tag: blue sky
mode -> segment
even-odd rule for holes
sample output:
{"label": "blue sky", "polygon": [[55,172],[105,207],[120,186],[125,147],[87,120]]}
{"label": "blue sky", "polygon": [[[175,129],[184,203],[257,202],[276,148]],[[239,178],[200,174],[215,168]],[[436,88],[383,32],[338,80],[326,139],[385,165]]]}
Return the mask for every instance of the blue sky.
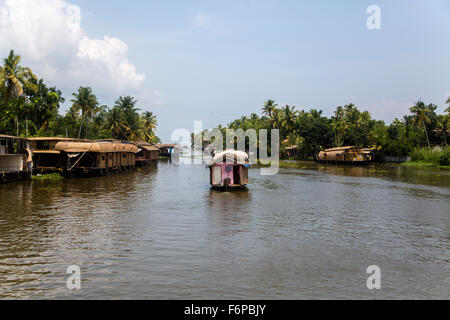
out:
{"label": "blue sky", "polygon": [[[319,108],[329,117],[337,106],[352,102],[362,109],[369,110],[374,118],[390,121],[397,116],[401,117],[417,99],[439,104],[441,113],[450,91],[450,1],[441,0],[429,1],[244,1],[152,1],[70,0],[81,9],[81,26],[91,39],[101,39],[105,35],[119,39],[128,45],[127,59],[136,67],[136,72],[145,74],[145,79],[138,88],[117,90],[101,88],[96,91],[102,103],[111,105],[120,94],[132,94],[138,98],[140,107],[158,114],[158,135],[166,142],[175,128],[193,130],[193,120],[203,120],[206,127],[227,123],[240,115],[259,113],[264,101],[274,99],[279,105],[290,104],[302,109]],[[373,3],[381,8],[381,30],[368,30],[366,26],[366,8]],[[59,85],[64,91],[67,99],[76,87],[68,81]]]}

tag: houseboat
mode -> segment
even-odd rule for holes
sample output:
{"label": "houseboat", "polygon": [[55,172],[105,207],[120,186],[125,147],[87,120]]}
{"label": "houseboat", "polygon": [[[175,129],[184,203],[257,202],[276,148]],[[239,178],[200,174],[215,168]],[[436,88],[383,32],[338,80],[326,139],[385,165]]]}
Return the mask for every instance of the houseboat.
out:
{"label": "houseboat", "polygon": [[170,157],[173,154],[177,154],[177,153],[180,149],[180,147],[176,144],[156,144],[155,147],[157,147],[160,151],[160,156]]}
{"label": "houseboat", "polygon": [[70,142],[77,141],[77,139],[71,138],[47,137],[37,137],[33,138],[27,138],[30,142],[31,147],[33,151],[33,173],[42,173],[61,172],[66,162],[61,158],[61,151],[55,150],[55,147],[58,142]]}
{"label": "houseboat", "polygon": [[160,149],[153,145],[147,142],[138,141],[140,142],[136,142],[137,148],[138,146],[138,151],[135,156],[136,166],[144,166],[149,164],[152,162],[156,161],[158,158],[160,153]]}
{"label": "houseboat", "polygon": [[85,175],[104,175],[113,172],[119,172],[128,170],[135,166],[135,155],[138,151],[138,147],[132,142],[113,140],[99,140],[91,142],[70,142],[64,141],[56,143],[55,150],[61,151],[61,156],[65,164],[63,170],[66,176]]}
{"label": "houseboat", "polygon": [[236,189],[243,189],[248,183],[248,168],[250,165],[248,154],[242,151],[230,150],[225,150],[225,151],[214,154],[211,164],[209,165],[210,171],[210,183],[212,188],[226,191]]}
{"label": "houseboat", "polygon": [[339,164],[356,164],[361,165],[370,163],[372,160],[372,154],[369,152],[367,152],[368,149],[362,147],[352,146],[343,146],[345,147],[340,147],[328,149],[322,151],[316,156],[315,160],[320,163]]}
{"label": "houseboat", "polygon": [[27,139],[6,135],[0,135],[0,183],[5,183],[7,182],[25,179],[31,177],[32,171],[32,152],[29,143]]}

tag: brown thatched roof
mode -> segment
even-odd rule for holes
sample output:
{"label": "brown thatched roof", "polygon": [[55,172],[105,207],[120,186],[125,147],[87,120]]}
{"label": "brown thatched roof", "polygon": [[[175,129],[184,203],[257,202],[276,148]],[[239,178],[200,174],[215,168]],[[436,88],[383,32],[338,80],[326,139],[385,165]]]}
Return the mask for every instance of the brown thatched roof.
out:
{"label": "brown thatched roof", "polygon": [[176,148],[180,146],[176,144],[156,144],[155,147],[160,148],[168,147],[171,148],[169,147]]}
{"label": "brown thatched roof", "polygon": [[8,135],[0,134],[0,138],[16,139],[22,140],[26,140],[26,138],[19,137],[13,136]]}
{"label": "brown thatched roof", "polygon": [[139,146],[139,147],[148,151],[159,151],[160,149],[154,146],[150,145],[141,145],[143,146]]}
{"label": "brown thatched roof", "polygon": [[135,144],[110,141],[84,142],[68,142],[65,141],[56,143],[55,150],[63,151],[68,153],[91,152],[97,152],[101,153],[112,152],[138,152],[138,148]]}
{"label": "brown thatched roof", "polygon": [[337,151],[343,151],[351,149],[363,149],[362,147],[354,146],[343,146],[341,147],[337,147],[323,150],[326,152]]}
{"label": "brown thatched roof", "polygon": [[28,140],[35,141],[76,141],[79,139],[73,138],[55,137],[31,137],[33,138],[28,138]]}

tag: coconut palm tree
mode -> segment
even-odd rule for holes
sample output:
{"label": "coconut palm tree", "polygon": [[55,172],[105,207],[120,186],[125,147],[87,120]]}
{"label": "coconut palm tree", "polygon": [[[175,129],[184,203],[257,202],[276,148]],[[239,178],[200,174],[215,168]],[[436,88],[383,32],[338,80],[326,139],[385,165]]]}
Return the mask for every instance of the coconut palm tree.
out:
{"label": "coconut palm tree", "polygon": [[115,106],[123,110],[125,117],[128,129],[125,134],[126,139],[136,140],[140,138],[142,134],[139,114],[136,112],[141,109],[136,108],[137,100],[130,96],[120,97],[115,102]]}
{"label": "coconut palm tree", "polygon": [[446,136],[449,128],[449,124],[448,119],[445,115],[439,115],[437,123],[437,130],[441,133],[443,137],[444,145],[447,146]]}
{"label": "coconut palm tree", "polygon": [[425,105],[425,103],[421,101],[417,101],[415,105],[414,106],[410,108],[411,113],[415,114],[414,115],[414,120],[415,124],[419,124],[419,123],[423,126],[425,133],[429,149],[431,147],[426,126],[426,122],[428,125],[432,121],[428,118],[427,113],[431,111],[430,110],[429,106]]}
{"label": "coconut palm tree", "polygon": [[99,104],[96,97],[93,93],[91,87],[79,87],[77,93],[73,93],[74,99],[71,99],[72,105],[73,110],[77,112],[81,111],[81,121],[78,134],[78,138],[80,138],[83,121],[87,120],[86,121],[86,136],[87,134],[87,129],[89,121],[92,117],[98,110],[98,106]]}
{"label": "coconut palm tree", "polygon": [[264,103],[264,107],[262,108],[263,114],[271,118],[274,111],[278,105],[276,104],[274,100],[269,100]]}
{"label": "coconut palm tree", "polygon": [[281,123],[281,126],[290,134],[294,128],[295,123],[295,119],[297,115],[298,111],[296,109],[295,111],[295,106],[284,105],[286,106],[281,110],[283,115],[283,119]]}
{"label": "coconut palm tree", "polygon": [[272,114],[271,123],[272,121],[272,128],[280,128],[284,117],[283,112],[279,109],[275,109]]}
{"label": "coconut palm tree", "polygon": [[30,81],[32,79],[37,80],[37,78],[32,72],[30,68],[20,66],[21,55],[15,55],[14,50],[11,50],[9,56],[3,60],[4,64],[0,69],[0,86],[5,86],[5,92],[3,104],[5,109],[6,108],[10,99],[19,97],[23,95],[24,87],[27,86],[32,89],[36,87],[36,85]]}
{"label": "coconut palm tree", "polygon": [[129,131],[127,124],[125,115],[122,109],[116,106],[111,109],[108,113],[106,117],[106,128],[110,130],[111,132],[113,137],[119,139],[125,139],[126,137],[126,132]]}
{"label": "coconut palm tree", "polygon": [[119,97],[115,102],[115,106],[122,108],[125,112],[136,111],[140,109],[136,108],[137,101],[134,97],[128,96],[124,96]]}
{"label": "coconut palm tree", "polygon": [[147,111],[141,116],[142,122],[142,124],[144,131],[145,138],[147,142],[152,142],[155,136],[154,134],[157,124],[156,116],[151,112]]}
{"label": "coconut palm tree", "polygon": [[272,128],[276,127],[275,126],[275,121],[274,117],[277,110],[277,105],[274,100],[269,100],[264,103],[264,107],[262,109],[263,112],[262,113],[268,117],[272,124]]}
{"label": "coconut palm tree", "polygon": [[[37,90],[37,86],[31,82],[32,79],[36,80],[37,78],[32,72],[30,68],[20,66],[21,56],[15,54],[13,50],[11,50],[8,57],[3,60],[4,64],[0,69],[0,87],[4,88],[3,92],[4,94],[4,100],[3,102],[4,110],[6,110],[11,99],[22,97],[24,96],[24,87],[28,87],[29,89],[34,91]],[[21,101],[16,101],[15,106],[14,110],[17,135],[19,134],[19,112],[25,100]]]}

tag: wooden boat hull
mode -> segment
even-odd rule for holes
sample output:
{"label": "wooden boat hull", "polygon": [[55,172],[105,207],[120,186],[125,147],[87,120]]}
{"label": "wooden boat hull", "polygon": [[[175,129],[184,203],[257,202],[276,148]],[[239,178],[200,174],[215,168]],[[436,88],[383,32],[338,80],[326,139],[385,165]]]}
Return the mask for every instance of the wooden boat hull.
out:
{"label": "wooden boat hull", "polygon": [[0,175],[0,184],[17,181],[25,180],[30,179],[30,174],[24,171],[20,171],[22,172],[2,172]]}

